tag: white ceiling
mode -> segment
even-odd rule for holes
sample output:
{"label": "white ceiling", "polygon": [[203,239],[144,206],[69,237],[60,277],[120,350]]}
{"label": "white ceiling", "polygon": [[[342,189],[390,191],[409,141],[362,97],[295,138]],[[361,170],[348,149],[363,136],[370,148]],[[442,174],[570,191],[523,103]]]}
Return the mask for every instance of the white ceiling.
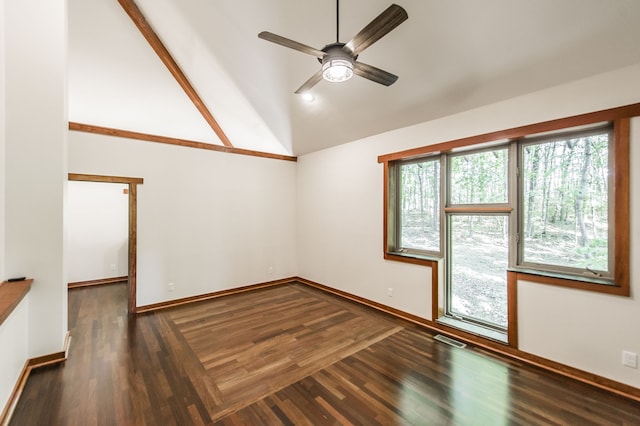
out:
{"label": "white ceiling", "polygon": [[[640,0],[399,0],[395,2],[405,8],[410,18],[360,55],[359,60],[399,75],[398,81],[388,88],[358,77],[343,83],[320,82],[312,89],[316,101],[308,103],[292,93],[321,66],[314,57],[258,39],[257,34],[264,29],[319,49],[335,40],[335,1],[324,0],[136,0],[139,7],[236,147],[275,153],[299,155],[425,121],[640,62]],[[69,121],[221,144],[130,20],[116,0],[69,0]],[[345,42],[392,3],[388,0],[341,0],[340,41]]]}

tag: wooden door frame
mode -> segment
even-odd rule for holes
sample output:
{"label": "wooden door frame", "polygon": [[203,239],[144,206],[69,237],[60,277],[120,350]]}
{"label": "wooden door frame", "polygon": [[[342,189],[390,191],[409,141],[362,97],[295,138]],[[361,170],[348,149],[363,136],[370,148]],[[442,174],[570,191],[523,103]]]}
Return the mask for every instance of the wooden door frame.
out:
{"label": "wooden door frame", "polygon": [[137,185],[144,183],[142,178],[80,174],[68,173],[68,181],[77,181],[107,183],[127,184],[129,196],[128,211],[128,287],[129,291],[128,300],[128,311],[129,315],[135,315],[137,308],[136,304],[137,286]]}

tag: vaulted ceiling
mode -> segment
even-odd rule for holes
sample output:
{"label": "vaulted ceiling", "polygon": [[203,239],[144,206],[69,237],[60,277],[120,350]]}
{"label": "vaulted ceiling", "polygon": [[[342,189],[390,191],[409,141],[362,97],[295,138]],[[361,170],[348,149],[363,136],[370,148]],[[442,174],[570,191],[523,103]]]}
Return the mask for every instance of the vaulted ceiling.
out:
{"label": "vaulted ceiling", "polygon": [[[410,18],[360,55],[360,60],[400,76],[396,84],[386,87],[358,77],[343,83],[320,82],[313,88],[314,102],[307,102],[293,92],[321,66],[314,57],[261,40],[256,35],[261,31],[269,31],[319,49],[336,40],[336,2],[331,0],[136,0],[137,6],[235,147],[279,154],[300,155],[575,80],[640,62],[640,0],[448,0],[395,1],[406,10]],[[143,37],[117,0],[69,0],[69,121],[221,145],[221,141]],[[340,41],[345,42],[391,4],[390,0],[341,0],[340,5]]]}

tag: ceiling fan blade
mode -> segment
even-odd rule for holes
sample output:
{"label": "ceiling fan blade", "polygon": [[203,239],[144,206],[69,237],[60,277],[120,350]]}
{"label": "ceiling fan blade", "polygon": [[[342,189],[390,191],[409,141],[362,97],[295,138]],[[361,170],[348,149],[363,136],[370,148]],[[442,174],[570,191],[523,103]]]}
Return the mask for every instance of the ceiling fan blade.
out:
{"label": "ceiling fan blade", "polygon": [[388,72],[370,65],[360,62],[356,62],[354,68],[354,73],[357,75],[386,86],[389,86],[394,83],[399,77]]}
{"label": "ceiling fan blade", "polygon": [[349,49],[355,57],[368,47],[390,32],[408,18],[407,12],[400,5],[392,4],[365,27],[360,32],[354,36],[352,40],[345,44],[345,48]]}
{"label": "ceiling fan blade", "polygon": [[316,57],[322,59],[325,54],[325,52],[306,45],[281,36],[271,33],[272,32],[263,31],[258,34],[259,38],[299,51]]}
{"label": "ceiling fan blade", "polygon": [[301,94],[309,90],[314,86],[320,81],[323,79],[322,73],[322,69],[321,69],[317,72],[311,77],[299,88],[295,91],[295,94]]}

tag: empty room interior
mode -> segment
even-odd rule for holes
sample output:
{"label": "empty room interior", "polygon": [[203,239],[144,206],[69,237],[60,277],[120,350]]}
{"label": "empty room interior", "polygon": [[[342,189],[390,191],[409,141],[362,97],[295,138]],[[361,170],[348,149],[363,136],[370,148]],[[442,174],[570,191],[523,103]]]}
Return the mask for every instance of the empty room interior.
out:
{"label": "empty room interior", "polygon": [[451,1],[315,0],[3,0],[0,6],[0,282],[0,424],[640,424],[640,168],[640,3],[636,0],[463,0]]}

